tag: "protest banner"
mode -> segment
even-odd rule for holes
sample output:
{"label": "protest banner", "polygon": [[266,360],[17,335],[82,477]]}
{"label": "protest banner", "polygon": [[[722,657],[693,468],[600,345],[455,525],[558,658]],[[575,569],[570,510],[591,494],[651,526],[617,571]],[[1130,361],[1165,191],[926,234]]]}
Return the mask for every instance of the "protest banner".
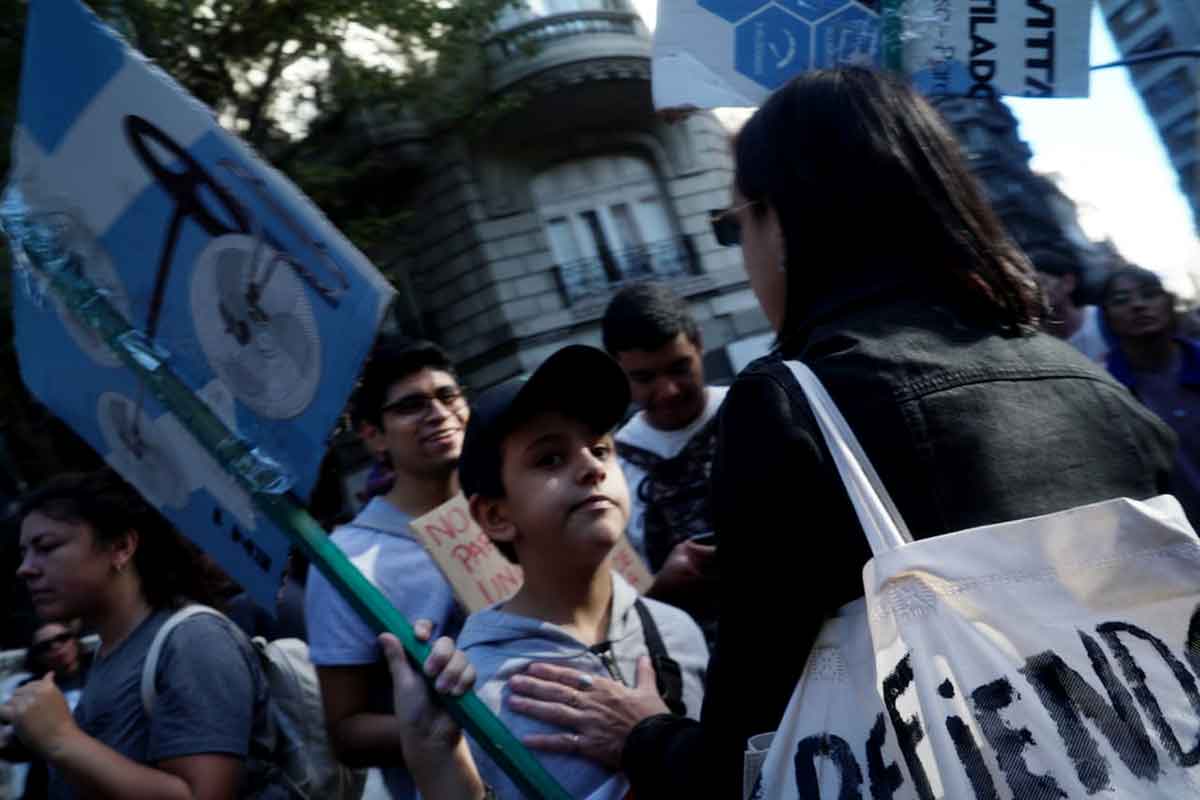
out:
{"label": "protest banner", "polygon": [[[375,630],[393,632],[418,662],[429,654],[405,618],[362,576],[295,501],[311,492],[328,434],[340,413],[392,296],[390,285],[297,189],[216,124],[212,113],[117,37],[77,0],[36,0],[30,4],[11,179],[0,205],[0,225],[9,238],[14,259],[13,310],[21,374],[31,391],[90,444],[181,531],[195,541],[262,605],[272,607],[289,546],[298,545]],[[442,701],[455,717],[531,797],[566,798],[566,793],[474,694]]]}
{"label": "protest banner", "polygon": [[[412,521],[410,528],[425,547],[452,587],[460,603],[471,613],[508,599],[519,589],[523,581],[521,568],[506,558],[473,519],[466,498],[460,493],[445,503]],[[644,593],[653,582],[653,577],[624,534],[613,550],[611,563],[613,568],[640,593]]]}
{"label": "protest banner", "polygon": [[[144,348],[166,363],[236,436],[254,443],[255,470],[262,485],[306,499],[315,482],[325,445],[393,295],[390,285],[293,185],[217,124],[213,114],[106,28],[77,1],[39,0],[30,6],[10,190],[20,195],[33,222],[51,225],[86,275],[144,338]],[[262,517],[219,459],[197,447],[178,417],[146,392],[135,375],[31,273],[24,273],[24,291],[13,292],[17,350],[24,380],[35,395],[88,442],[179,529],[200,545],[263,606],[272,608],[289,545],[287,536]],[[70,375],[71,391],[63,391],[63,375]]]}
{"label": "protest banner", "polygon": [[683,107],[758,106],[776,89],[804,70],[843,65],[876,65],[901,70],[926,94],[988,98],[1006,94],[1037,97],[1087,96],[1091,0],[748,0],[660,0],[652,56],[653,105],[659,109]]}

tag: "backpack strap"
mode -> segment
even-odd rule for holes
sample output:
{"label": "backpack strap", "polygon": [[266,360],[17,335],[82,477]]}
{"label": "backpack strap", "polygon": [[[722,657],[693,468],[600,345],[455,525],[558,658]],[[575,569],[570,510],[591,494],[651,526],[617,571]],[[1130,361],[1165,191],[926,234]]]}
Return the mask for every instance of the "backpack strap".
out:
{"label": "backpack strap", "polygon": [[633,604],[641,621],[644,639],[652,662],[660,695],[672,713],[682,716],[686,716],[686,707],[683,701],[683,683],[681,669],[677,661],[671,658],[662,639],[656,623],[642,599],[638,597]]}
{"label": "backpack strap", "polygon": [[143,708],[148,717],[152,714],[157,695],[155,681],[158,662],[164,645],[170,633],[181,623],[190,617],[199,614],[211,614],[225,619],[225,615],[213,608],[199,604],[192,604],[183,607],[171,615],[160,627],[156,633],[148,650],[141,675],[140,691]]}

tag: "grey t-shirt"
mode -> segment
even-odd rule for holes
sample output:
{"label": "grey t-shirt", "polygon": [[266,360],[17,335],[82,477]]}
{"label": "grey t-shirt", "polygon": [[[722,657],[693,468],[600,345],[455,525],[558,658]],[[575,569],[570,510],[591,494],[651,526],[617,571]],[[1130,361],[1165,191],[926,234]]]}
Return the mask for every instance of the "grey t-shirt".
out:
{"label": "grey t-shirt", "polygon": [[[208,614],[196,614],[181,622],[167,637],[156,668],[156,699],[152,718],[145,713],[139,689],[144,663],[155,634],[173,612],[163,609],[152,614],[110,653],[95,658],[82,695],[74,710],[75,720],[85,733],[136,762],[151,765],[166,759],[199,754],[229,754],[245,758],[253,751],[255,758],[247,760],[243,785],[249,790],[252,784],[264,778],[267,766],[257,759],[269,752],[268,687],[251,644],[234,630],[231,621]],[[48,798],[66,800],[79,796],[76,788],[56,768],[50,767]]]}

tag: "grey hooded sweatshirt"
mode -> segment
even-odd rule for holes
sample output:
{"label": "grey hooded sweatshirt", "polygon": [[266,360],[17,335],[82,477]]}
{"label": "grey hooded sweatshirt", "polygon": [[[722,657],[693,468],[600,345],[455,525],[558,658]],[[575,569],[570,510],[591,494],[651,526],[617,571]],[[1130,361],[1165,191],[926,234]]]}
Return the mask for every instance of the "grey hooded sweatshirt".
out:
{"label": "grey hooded sweatshirt", "polygon": [[[476,692],[483,701],[519,738],[527,734],[559,732],[559,728],[519,714],[508,708],[508,678],[523,671],[533,661],[566,666],[602,677],[619,678],[626,686],[635,684],[637,659],[649,653],[636,607],[637,592],[617,574],[613,573],[613,604],[606,646],[588,647],[559,626],[528,617],[506,613],[500,603],[468,617],[457,642],[477,671]],[[687,613],[668,605],[643,597],[644,603],[658,628],[668,655],[679,663],[683,679],[683,699],[689,718],[699,718],[709,652],[701,631]],[[577,755],[535,752],[536,757],[573,797],[594,800],[620,800],[628,791],[628,784],[620,775]],[[484,779],[501,799],[524,797],[516,786],[473,741],[472,751]]]}

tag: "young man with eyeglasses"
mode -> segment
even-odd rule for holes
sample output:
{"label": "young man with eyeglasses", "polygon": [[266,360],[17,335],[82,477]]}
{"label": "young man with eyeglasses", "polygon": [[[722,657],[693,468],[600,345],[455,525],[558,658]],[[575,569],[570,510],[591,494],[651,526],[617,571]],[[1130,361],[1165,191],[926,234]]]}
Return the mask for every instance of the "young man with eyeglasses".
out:
{"label": "young man with eyeglasses", "polygon": [[[376,346],[352,401],[352,418],[360,437],[372,455],[389,460],[395,480],[387,493],[373,497],[352,522],[336,530],[331,538],[409,620],[432,620],[435,636],[457,636],[465,617],[451,588],[426,551],[409,530],[409,522],[445,502],[458,491],[456,472],[469,410],[447,354],[432,342],[385,339]],[[352,766],[381,766],[384,780],[393,798],[416,798],[416,790],[402,760],[399,728],[392,713],[390,676],[374,632],[318,571],[311,574],[306,588],[306,614],[311,658],[317,667],[329,736],[340,760]]]}

